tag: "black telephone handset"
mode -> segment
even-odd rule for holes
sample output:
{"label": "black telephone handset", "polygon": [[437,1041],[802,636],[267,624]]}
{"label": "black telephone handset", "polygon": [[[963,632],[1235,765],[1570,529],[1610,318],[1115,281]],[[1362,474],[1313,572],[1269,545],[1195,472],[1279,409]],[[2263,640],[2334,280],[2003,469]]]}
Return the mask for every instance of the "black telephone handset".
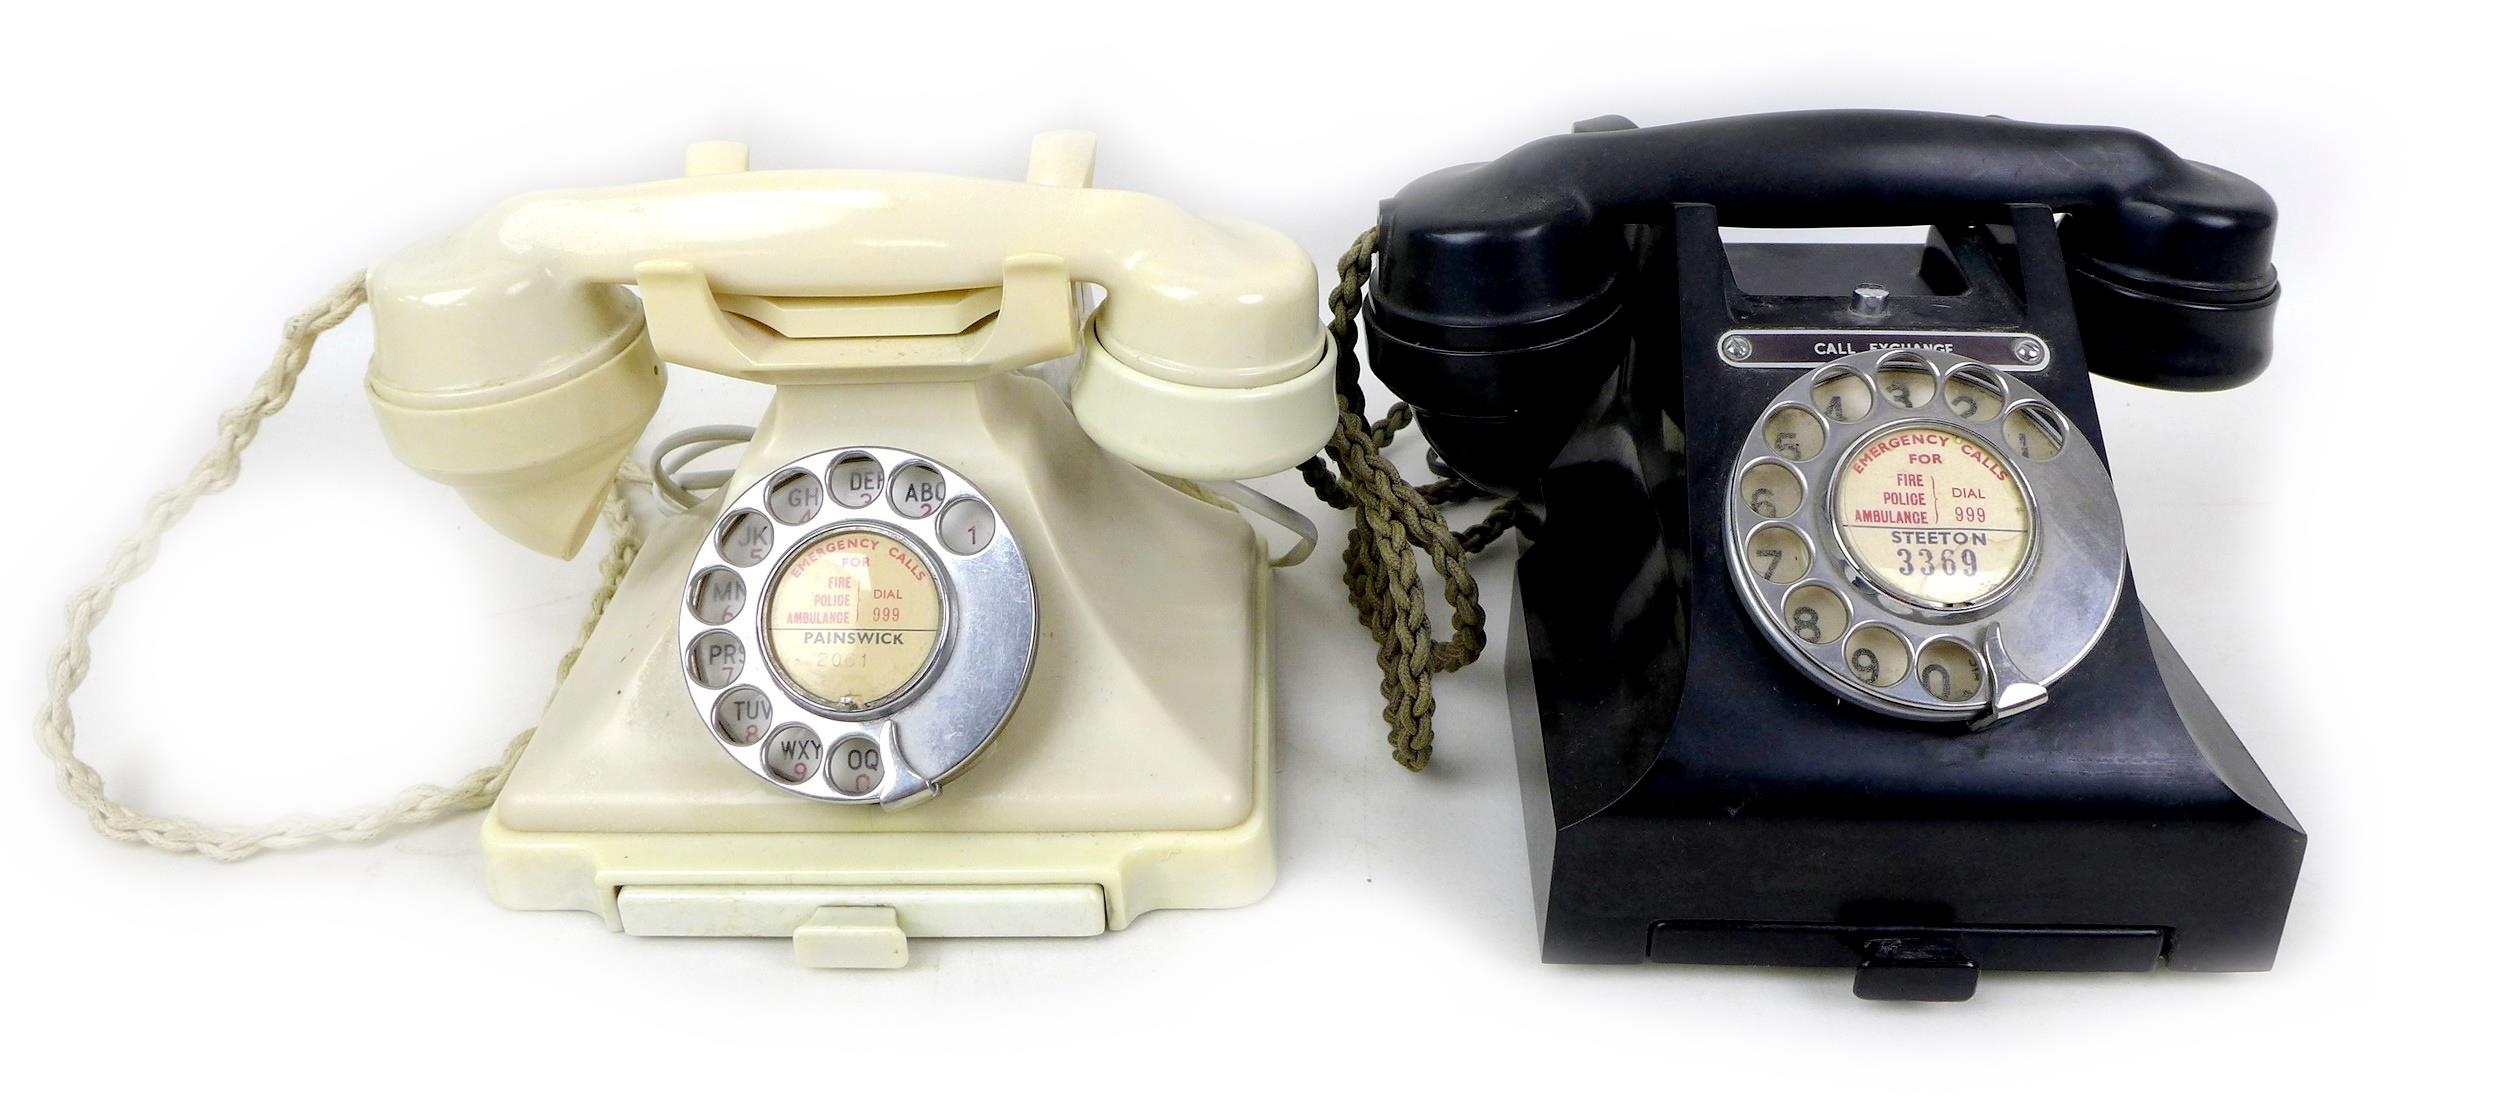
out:
{"label": "black telephone handset", "polygon": [[1446,460],[1481,486],[1504,489],[1541,464],[1542,436],[1513,434],[1580,405],[1593,366],[1611,363],[1631,334],[1622,307],[1638,280],[1639,226],[1671,224],[1678,209],[1709,206],[1722,225],[1767,228],[2006,223],[2009,208],[2038,208],[2064,215],[2057,235],[2069,299],[2095,372],[2115,379],[2172,389],[2221,389],[2248,382],[2268,363],[2278,284],[2270,259],[2275,207],[2266,192],[2238,175],[2183,159],[2135,131],[1910,112],[1808,111],[1636,128],[1615,116],[1584,122],[1576,133],[1533,142],[1495,161],[1445,170],[1417,180],[1381,206],[1381,249],[1366,314],[1373,370],[1410,402]]}
{"label": "black telephone handset", "polygon": [[[1869,997],[1952,998],[1969,995],[1979,968],[2260,970],[2272,962],[2306,837],[2134,596],[2087,373],[2168,389],[2220,389],[2247,382],[2266,366],[2278,287],[2270,259],[2274,206],[2261,188],[2127,131],[1918,113],[1839,111],[1766,115],[1643,129],[1610,117],[1484,163],[1425,176],[1385,203],[1364,320],[1372,369],[1406,401],[1447,467],[1525,504],[1509,677],[1547,959],[1855,966]],[[1728,243],[1719,228],[1931,225],[1925,243]]]}

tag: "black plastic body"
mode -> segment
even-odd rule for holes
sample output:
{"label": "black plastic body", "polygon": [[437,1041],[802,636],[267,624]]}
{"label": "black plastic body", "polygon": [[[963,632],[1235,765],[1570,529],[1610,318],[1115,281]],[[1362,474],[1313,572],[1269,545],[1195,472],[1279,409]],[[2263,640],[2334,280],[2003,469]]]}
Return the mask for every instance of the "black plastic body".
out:
{"label": "black plastic body", "polygon": [[[1899,721],[1835,700],[1762,640],[1728,576],[1721,507],[1739,437],[1798,370],[1734,366],[1721,358],[1719,340],[1730,329],[2025,331],[2048,344],[2048,367],[2023,374],[2097,451],[2104,448],[2088,373],[2103,369],[2069,247],[2077,235],[2051,204],[1956,197],[1948,206],[1882,206],[1938,218],[1927,245],[1727,245],[1715,203],[1647,203],[1624,226],[1604,319],[1574,322],[1567,337],[1441,364],[1444,376],[1499,367],[1489,380],[1424,379],[1412,345],[1372,329],[1373,357],[1411,357],[1392,386],[1409,400],[1551,389],[1551,399],[1443,418],[1431,439],[1461,473],[1504,472],[1532,509],[1519,560],[1507,669],[1545,959],[1851,967],[1866,997],[1937,1000],[1968,997],[1981,970],[2256,970],[2271,966],[2300,866],[2306,835],[2126,584],[2106,635],[2039,708],[1988,729]],[[1893,291],[1883,318],[1853,315],[1846,291],[1865,280]],[[1410,238],[1388,234],[1379,271],[1398,270]],[[1770,221],[1767,200],[1743,208],[1750,222]],[[1400,312],[1433,295],[1411,286]]]}
{"label": "black plastic body", "polygon": [[[2002,970],[2255,970],[2271,965],[2306,843],[2303,831],[2128,588],[2102,641],[2038,709],[1986,730],[1892,720],[1837,701],[1772,651],[1741,607],[1718,534],[1736,440],[1795,371],[1729,367],[1714,344],[1728,328],[1833,327],[1833,303],[1754,297],[1731,286],[1725,253],[1778,247],[1722,246],[1711,208],[1689,206],[1656,231],[1654,275],[1631,300],[1629,355],[1533,490],[1541,518],[1519,556],[1510,686],[1545,958],[1568,962],[1657,961],[1857,967],[1869,997],[1960,998],[1970,981],[1935,967]],[[1954,329],[2023,329],[2051,344],[2051,367],[2025,376],[2100,450],[2099,424],[2048,211],[2010,209],[2011,247],[1969,228],[1930,247],[1961,256],[1972,286],[1951,300]],[[1823,255],[1839,282],[1911,269],[1881,247],[1836,247]],[[1999,261],[2031,276],[2030,294],[2017,296]],[[1666,422],[1685,432],[1680,450],[1651,429]]]}

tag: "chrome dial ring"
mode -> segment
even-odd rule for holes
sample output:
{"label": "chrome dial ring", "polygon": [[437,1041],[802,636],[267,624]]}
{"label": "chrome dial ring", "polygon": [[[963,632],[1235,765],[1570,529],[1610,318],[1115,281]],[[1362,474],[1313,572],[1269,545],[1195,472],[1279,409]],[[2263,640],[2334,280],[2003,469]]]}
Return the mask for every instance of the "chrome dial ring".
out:
{"label": "chrome dial ring", "polygon": [[2114,489],[2099,455],[2044,396],[2013,375],[1949,354],[1918,349],[1858,353],[1799,375],[1755,419],[1727,477],[1725,538],[1730,577],[1758,628],[1800,670],[1848,702],[1898,718],[1989,722],[2041,703],[2049,685],[2088,654],[2113,617],[2125,572],[2125,549]]}
{"label": "chrome dial ring", "polygon": [[1036,642],[1035,598],[1029,566],[997,507],[960,473],[919,455],[877,446],[827,450],[795,459],[726,498],[688,569],[680,617],[679,660],[696,714],[729,757],[786,792],[826,802],[900,807],[930,798],[985,750],[1013,710],[1030,676]]}

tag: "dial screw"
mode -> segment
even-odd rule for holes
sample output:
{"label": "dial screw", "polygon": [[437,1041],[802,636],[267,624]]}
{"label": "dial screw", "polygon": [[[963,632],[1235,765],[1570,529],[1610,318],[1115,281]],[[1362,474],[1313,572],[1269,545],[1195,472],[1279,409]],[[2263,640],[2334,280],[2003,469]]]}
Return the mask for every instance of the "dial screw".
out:
{"label": "dial screw", "polygon": [[1753,343],[1747,338],[1741,335],[1729,335],[1721,342],[1721,349],[1724,356],[1730,361],[1741,361],[1749,359],[1754,353]]}
{"label": "dial screw", "polygon": [[2046,354],[2045,348],[2036,338],[2024,337],[2015,341],[2012,346],[2012,354],[2019,361],[2026,364],[2038,364]]}

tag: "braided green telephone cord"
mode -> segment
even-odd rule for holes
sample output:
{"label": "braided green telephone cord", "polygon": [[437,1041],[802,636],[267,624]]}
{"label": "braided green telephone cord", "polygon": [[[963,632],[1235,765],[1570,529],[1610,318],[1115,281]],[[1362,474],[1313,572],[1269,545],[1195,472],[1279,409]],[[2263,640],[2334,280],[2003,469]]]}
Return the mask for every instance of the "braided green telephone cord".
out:
{"label": "braided green telephone cord", "polygon": [[[524,729],[507,744],[499,761],[447,785],[409,787],[376,806],[323,817],[295,817],[254,825],[210,825],[188,819],[149,814],[107,797],[102,775],[75,754],[77,735],[69,701],[87,677],[91,661],[89,639],[121,588],[139,577],[154,561],[162,536],[185,517],[198,499],[228,489],[239,475],[241,453],[256,437],[263,423],[286,406],[319,336],[349,318],[365,301],[364,276],[358,273],[287,324],[270,368],[258,379],[246,401],[221,415],[217,440],[183,480],[150,499],[141,527],[115,549],[102,574],[69,603],[67,638],[52,659],[47,700],[37,719],[36,740],[54,766],[62,789],[104,836],[225,861],[240,860],[263,851],[331,841],[365,841],[395,829],[490,805],[536,730]],[[600,564],[601,577],[572,648],[557,662],[557,682],[569,671],[642,544],[640,525],[627,508],[625,485],[650,481],[639,465],[628,464],[606,502],[603,515],[614,543]]]}
{"label": "braided green telephone cord", "polygon": [[[1454,672],[1477,660],[1485,647],[1485,615],[1467,559],[1522,522],[1526,512],[1517,498],[1503,501],[1479,524],[1454,534],[1439,507],[1489,497],[1489,493],[1457,478],[1420,486],[1410,485],[1381,453],[1397,433],[1413,421],[1407,404],[1395,403],[1378,423],[1366,423],[1353,324],[1378,243],[1378,229],[1363,231],[1337,264],[1338,284],[1329,294],[1330,328],[1337,345],[1338,424],[1323,453],[1298,467],[1307,485],[1328,506],[1352,512],[1352,526],[1344,556],[1349,601],[1377,644],[1391,755],[1402,765],[1418,772],[1430,762],[1434,740],[1432,683],[1435,673]],[[1452,609],[1449,640],[1435,640],[1415,551],[1428,555],[1444,583],[1444,596]]]}

